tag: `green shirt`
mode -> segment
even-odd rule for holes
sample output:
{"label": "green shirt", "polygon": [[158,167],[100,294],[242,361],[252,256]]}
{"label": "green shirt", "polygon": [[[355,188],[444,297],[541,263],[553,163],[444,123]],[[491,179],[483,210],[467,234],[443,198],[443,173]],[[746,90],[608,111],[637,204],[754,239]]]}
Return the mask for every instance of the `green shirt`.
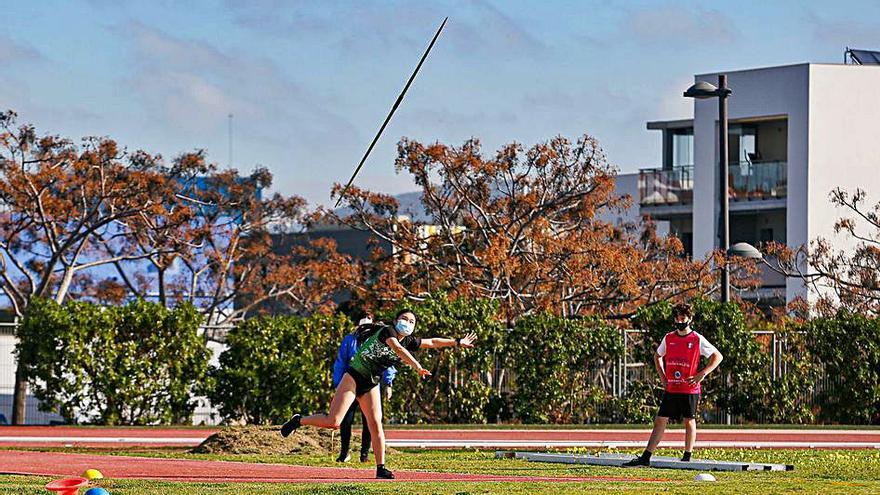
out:
{"label": "green shirt", "polygon": [[349,366],[363,376],[371,379],[374,383],[379,384],[382,373],[389,367],[400,365],[402,361],[392,348],[386,344],[387,338],[397,337],[401,345],[410,352],[414,353],[420,348],[421,340],[410,335],[400,338],[394,330],[387,326],[383,326],[361,343]]}

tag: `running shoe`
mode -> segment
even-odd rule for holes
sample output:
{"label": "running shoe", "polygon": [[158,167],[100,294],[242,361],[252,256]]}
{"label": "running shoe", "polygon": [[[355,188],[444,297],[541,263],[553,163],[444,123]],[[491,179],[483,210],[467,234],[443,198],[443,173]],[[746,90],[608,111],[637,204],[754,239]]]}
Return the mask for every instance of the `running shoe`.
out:
{"label": "running shoe", "polygon": [[640,456],[633,459],[622,464],[621,467],[650,467],[650,460]]}
{"label": "running shoe", "polygon": [[281,433],[282,437],[288,437],[292,433],[296,431],[300,427],[301,415],[296,413],[292,418],[285,423],[281,428]]}
{"label": "running shoe", "polygon": [[382,465],[377,467],[376,476],[377,479],[394,479],[395,477],[393,473]]}
{"label": "running shoe", "polygon": [[369,458],[369,454],[368,453],[364,453],[362,452],[359,459],[361,463],[363,463],[368,462]]}

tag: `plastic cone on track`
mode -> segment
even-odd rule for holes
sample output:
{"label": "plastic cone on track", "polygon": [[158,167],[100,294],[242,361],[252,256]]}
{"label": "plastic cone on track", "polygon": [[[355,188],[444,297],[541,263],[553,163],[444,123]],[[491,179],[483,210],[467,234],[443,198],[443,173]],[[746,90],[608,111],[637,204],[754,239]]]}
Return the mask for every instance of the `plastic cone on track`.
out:
{"label": "plastic cone on track", "polygon": [[80,477],[73,477],[69,478],[65,478],[53,481],[46,485],[46,489],[50,491],[58,492],[59,495],[77,495],[79,489],[88,485],[89,481],[88,479]]}

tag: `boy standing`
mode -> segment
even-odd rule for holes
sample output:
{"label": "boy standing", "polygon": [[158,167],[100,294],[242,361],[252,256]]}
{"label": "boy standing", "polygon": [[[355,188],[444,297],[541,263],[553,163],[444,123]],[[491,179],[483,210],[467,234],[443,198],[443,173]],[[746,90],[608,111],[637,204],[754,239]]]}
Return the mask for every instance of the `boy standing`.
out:
{"label": "boy standing", "polygon": [[[656,367],[664,383],[665,391],[647,447],[642,455],[624,464],[623,467],[649,466],[652,454],[661,440],[669,419],[683,418],[686,431],[685,450],[681,461],[690,461],[693,448],[696,438],[696,412],[701,392],[701,381],[721,363],[723,356],[707,339],[690,328],[692,313],[690,306],[686,304],[678,304],[673,309],[673,314],[675,330],[664,336],[658,347],[654,358]],[[700,356],[710,358],[705,369],[699,370]]]}

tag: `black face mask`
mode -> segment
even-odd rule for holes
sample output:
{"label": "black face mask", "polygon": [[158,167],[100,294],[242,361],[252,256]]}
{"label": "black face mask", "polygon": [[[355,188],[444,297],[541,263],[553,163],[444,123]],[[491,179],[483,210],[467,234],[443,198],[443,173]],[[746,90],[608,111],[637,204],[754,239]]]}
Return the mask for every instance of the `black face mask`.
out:
{"label": "black face mask", "polygon": [[684,330],[688,327],[689,323],[690,322],[687,321],[683,322],[674,322],[674,327],[678,330]]}

